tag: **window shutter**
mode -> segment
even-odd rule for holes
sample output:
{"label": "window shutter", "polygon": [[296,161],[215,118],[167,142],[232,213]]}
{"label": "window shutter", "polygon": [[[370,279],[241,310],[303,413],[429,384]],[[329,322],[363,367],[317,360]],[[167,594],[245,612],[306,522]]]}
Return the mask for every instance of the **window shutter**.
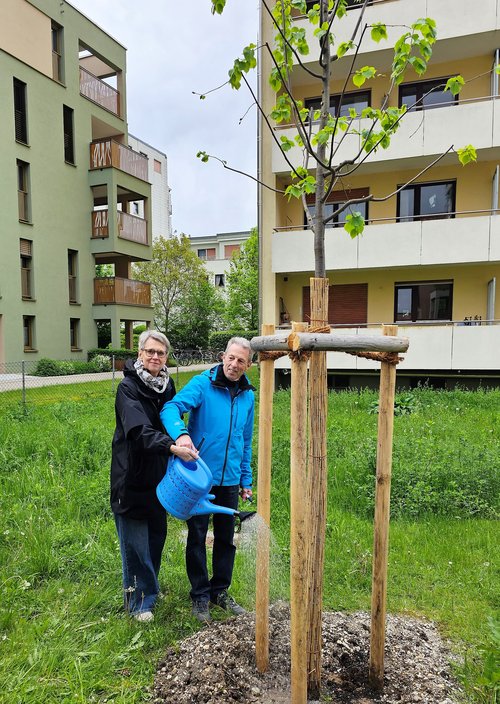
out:
{"label": "window shutter", "polygon": [[[361,284],[352,284],[330,285],[329,289],[328,322],[332,325],[363,325],[367,323],[367,308],[368,286],[365,282]],[[303,317],[305,321],[309,321],[311,313],[310,292],[310,287],[303,287]]]}
{"label": "window shutter", "polygon": [[22,239],[20,239],[20,255],[23,256],[32,256],[32,242],[28,240]]}

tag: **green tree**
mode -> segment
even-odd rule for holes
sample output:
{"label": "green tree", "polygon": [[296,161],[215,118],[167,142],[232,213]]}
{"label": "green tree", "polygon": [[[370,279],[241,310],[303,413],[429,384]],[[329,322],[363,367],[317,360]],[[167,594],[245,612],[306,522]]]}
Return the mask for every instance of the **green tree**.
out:
{"label": "green tree", "polygon": [[227,296],[224,319],[229,328],[240,327],[245,330],[256,330],[258,326],[258,238],[257,228],[253,228],[249,237],[239,252],[235,253],[231,259],[229,271],[227,275]]}
{"label": "green tree", "polygon": [[[189,239],[185,234],[181,236],[167,239],[161,237],[153,242],[153,257],[151,261],[134,265],[137,278],[151,282],[155,327],[166,334],[174,347],[180,347],[188,341],[190,346],[206,346],[209,333],[217,318],[217,313],[220,307],[215,300],[217,293],[207,282],[207,272],[203,263],[191,249]],[[176,338],[176,334],[181,338],[180,343]]]}

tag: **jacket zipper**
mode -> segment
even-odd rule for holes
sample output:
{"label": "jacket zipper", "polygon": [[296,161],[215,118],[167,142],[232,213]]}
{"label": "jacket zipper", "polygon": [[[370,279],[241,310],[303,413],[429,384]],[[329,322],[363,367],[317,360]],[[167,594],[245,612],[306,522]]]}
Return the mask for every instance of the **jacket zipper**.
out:
{"label": "jacket zipper", "polygon": [[[224,462],[222,472],[220,485],[222,486],[227,462],[228,452],[232,431],[233,407],[237,395],[233,396],[235,397],[231,397],[230,426],[226,445]],[[230,393],[228,389],[225,390]]]}

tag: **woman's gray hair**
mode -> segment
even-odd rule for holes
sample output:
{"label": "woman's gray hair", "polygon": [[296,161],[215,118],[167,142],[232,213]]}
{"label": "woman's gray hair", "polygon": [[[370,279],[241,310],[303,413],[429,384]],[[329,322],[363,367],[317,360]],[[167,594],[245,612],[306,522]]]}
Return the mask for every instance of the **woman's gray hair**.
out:
{"label": "woman's gray hair", "polygon": [[145,349],[145,345],[147,340],[151,338],[161,343],[165,348],[168,355],[170,348],[170,343],[167,337],[163,333],[153,330],[145,330],[140,334],[138,344],[139,350]]}
{"label": "woman's gray hair", "polygon": [[226,354],[231,345],[235,344],[240,346],[248,351],[248,357],[251,361],[253,352],[250,344],[249,340],[243,337],[236,336],[231,338],[228,342],[225,351]]}

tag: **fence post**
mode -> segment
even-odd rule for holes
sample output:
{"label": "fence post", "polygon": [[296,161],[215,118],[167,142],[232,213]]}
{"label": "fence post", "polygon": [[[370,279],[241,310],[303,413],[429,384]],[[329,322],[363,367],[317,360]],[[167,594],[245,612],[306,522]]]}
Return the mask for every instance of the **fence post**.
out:
{"label": "fence post", "polygon": [[25,370],[25,363],[24,359],[21,363],[22,371],[22,402],[24,409],[25,411],[26,409],[26,391]]}
{"label": "fence post", "polygon": [[115,371],[116,373],[115,366],[115,356],[113,353],[112,358],[112,392],[113,396],[115,392]]}

